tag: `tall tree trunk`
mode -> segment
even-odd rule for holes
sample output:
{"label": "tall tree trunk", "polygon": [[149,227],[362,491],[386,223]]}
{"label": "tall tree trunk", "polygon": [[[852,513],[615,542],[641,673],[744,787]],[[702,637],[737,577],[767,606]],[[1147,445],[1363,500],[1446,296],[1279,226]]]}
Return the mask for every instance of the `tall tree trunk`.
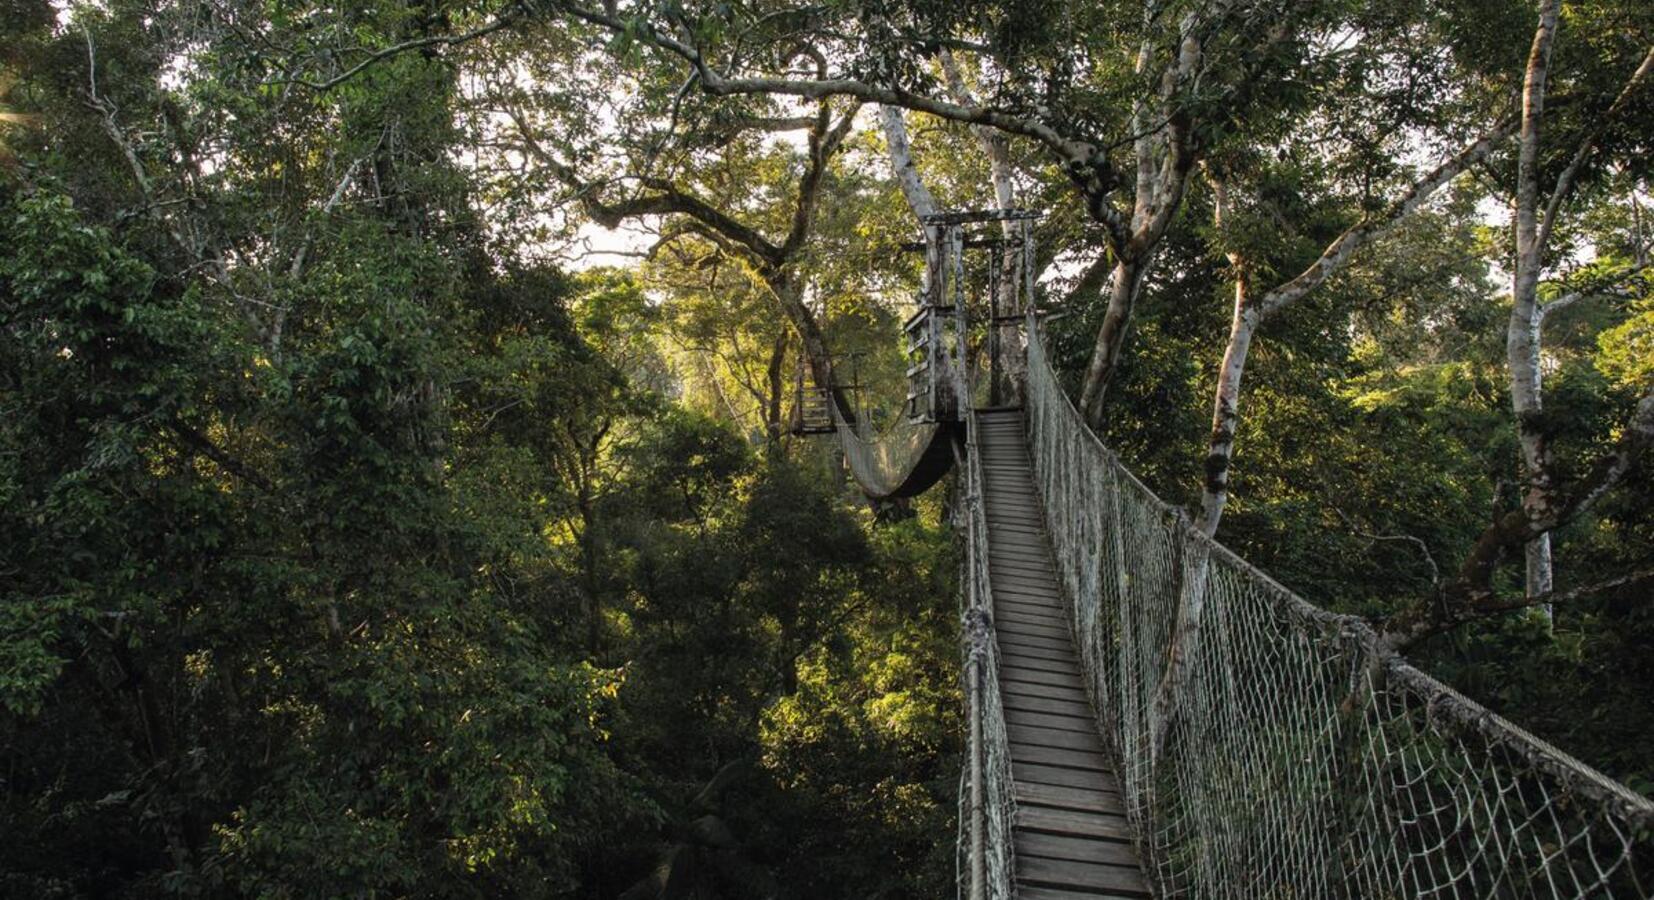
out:
{"label": "tall tree trunk", "polygon": [[779,332],[772,346],[772,351],[766,371],[766,397],[765,418],[766,430],[772,445],[778,444],[784,431],[782,419],[782,411],[784,391],[784,365],[789,342],[787,332],[783,330]]}
{"label": "tall tree trunk", "polygon": [[[1231,249],[1225,254],[1235,274],[1235,303],[1229,339],[1214,396],[1212,428],[1204,468],[1202,511],[1197,527],[1210,536],[1216,533],[1227,500],[1229,477],[1239,416],[1238,402],[1244,369],[1255,332],[1271,316],[1303,298],[1352,260],[1357,251],[1421,207],[1425,200],[1476,161],[1485,157],[1508,132],[1508,126],[1499,126],[1435,167],[1407,188],[1379,214],[1365,216],[1338,235],[1306,269],[1254,300],[1250,280],[1251,267],[1240,251]],[[1207,174],[1213,193],[1214,225],[1220,235],[1227,235],[1232,212],[1228,185],[1222,176],[1208,169]]]}
{"label": "tall tree trunk", "polygon": [[[1512,402],[1521,449],[1524,487],[1521,506],[1531,522],[1549,519],[1549,505],[1555,501],[1551,453],[1543,419],[1540,330],[1541,314],[1537,293],[1545,248],[1540,233],[1539,154],[1548,68],[1558,18],[1559,0],[1541,0],[1539,19],[1525,73],[1518,161],[1512,309],[1507,330],[1507,361],[1510,373]],[[1526,549],[1527,596],[1532,597],[1550,592],[1552,578],[1549,532],[1530,540]]]}
{"label": "tall tree trunk", "polygon": [[814,314],[804,302],[801,290],[787,273],[772,271],[765,274],[765,279],[785,314],[800,337],[806,362],[816,386],[826,389],[844,422],[856,424],[857,414],[847,392],[836,379],[832,361],[824,335]]}
{"label": "tall tree trunk", "polygon": [[1252,339],[1262,319],[1261,310],[1248,299],[1249,280],[1244,272],[1237,275],[1231,329],[1215,392],[1209,446],[1204,468],[1204,482],[1201,517],[1196,527],[1208,536],[1215,535],[1228,497],[1229,476],[1239,416],[1238,404],[1243,375]]}
{"label": "tall tree trunk", "polygon": [[[1019,290],[1019,253],[1012,252],[1011,244],[1021,236],[1021,224],[1005,220],[1001,225],[1001,234],[1006,246],[1000,264],[998,289],[992,299],[992,335],[990,402],[996,405],[1020,405],[1026,370],[1026,353],[1017,316],[1016,300]],[[1014,172],[1009,151],[1009,142],[1004,133],[987,126],[976,126],[974,130],[987,157],[997,206],[1004,210],[1015,206]],[[964,78],[958,60],[944,47],[939,57],[948,88],[956,102],[966,106],[980,105]]]}
{"label": "tall tree trunk", "polygon": [[1089,426],[1095,430],[1101,428],[1105,393],[1118,367],[1126,332],[1145,273],[1145,266],[1137,259],[1121,257],[1112,271],[1109,303],[1097,336],[1082,388],[1080,407]]}

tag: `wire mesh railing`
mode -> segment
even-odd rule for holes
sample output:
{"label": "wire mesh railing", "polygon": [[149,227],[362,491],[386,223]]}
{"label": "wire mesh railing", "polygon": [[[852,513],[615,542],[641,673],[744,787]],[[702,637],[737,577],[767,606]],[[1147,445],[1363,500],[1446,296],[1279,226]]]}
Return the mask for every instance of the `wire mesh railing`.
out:
{"label": "wire mesh railing", "polygon": [[1647,898],[1654,889],[1654,805],[1421,672],[1387,649],[1363,620],[1315,608],[1201,533],[1136,479],[1085,425],[1054,377],[1035,323],[1029,321],[1026,402],[1036,479],[1089,690],[1117,767],[1142,854],[1161,897],[1354,897]]}

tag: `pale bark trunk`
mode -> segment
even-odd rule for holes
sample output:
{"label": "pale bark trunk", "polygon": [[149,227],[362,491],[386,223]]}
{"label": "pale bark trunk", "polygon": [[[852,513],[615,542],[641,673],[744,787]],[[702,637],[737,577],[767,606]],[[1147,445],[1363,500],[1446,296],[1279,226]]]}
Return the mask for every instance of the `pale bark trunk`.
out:
{"label": "pale bark trunk", "polygon": [[[1020,405],[1026,371],[1026,354],[1018,322],[1014,317],[1021,311],[1017,309],[1019,256],[1011,251],[1010,243],[1020,237],[1021,229],[1017,222],[1001,222],[1001,234],[1006,243],[1005,252],[1000,262],[999,287],[992,301],[995,320],[992,330],[990,402],[996,405]],[[1014,173],[1007,140],[1004,134],[988,126],[976,126],[975,131],[989,163],[996,204],[1002,210],[1015,206]],[[945,49],[940,53],[940,61],[950,92],[958,103],[975,106],[977,102],[965,81],[957,61],[951,52]]]}
{"label": "pale bark trunk", "polygon": [[[1559,0],[1543,0],[1524,79],[1522,124],[1519,137],[1512,309],[1507,330],[1507,361],[1510,373],[1512,403],[1521,448],[1524,485],[1522,508],[1530,521],[1546,520],[1555,497],[1549,444],[1542,420],[1543,409],[1538,288],[1545,248],[1540,233],[1539,162],[1541,131],[1549,61],[1557,23]],[[1548,593],[1552,578],[1548,532],[1530,541],[1527,547],[1527,594],[1531,597]]]}
{"label": "pale bark trunk", "polygon": [[[1202,509],[1197,528],[1209,536],[1216,533],[1228,496],[1228,484],[1239,417],[1238,403],[1244,369],[1256,329],[1271,316],[1304,297],[1351,261],[1357,251],[1419,208],[1435,192],[1476,161],[1487,156],[1509,129],[1501,126],[1449,158],[1408,187],[1383,212],[1360,220],[1336,237],[1307,269],[1253,301],[1246,260],[1235,250],[1226,254],[1235,274],[1235,303],[1230,334],[1214,397],[1212,427],[1204,469]],[[1221,235],[1226,232],[1230,214],[1229,187],[1222,178],[1208,172],[1214,195],[1214,224]]]}
{"label": "pale bark trunk", "polygon": [[[912,152],[901,107],[885,106],[881,108],[881,122],[887,141],[891,165],[899,186],[911,209],[917,217],[933,215],[938,211],[934,198],[921,179]],[[926,239],[930,239],[929,229],[926,229]]]}
{"label": "pale bark trunk", "polygon": [[[1092,430],[1101,428],[1106,393],[1117,369],[1133,309],[1152,254],[1182,198],[1190,160],[1181,134],[1169,133],[1163,137],[1161,131],[1174,129],[1170,123],[1162,129],[1149,128],[1151,109],[1147,100],[1138,102],[1133,111],[1135,184],[1129,239],[1115,249],[1116,263],[1111,278],[1109,303],[1087,367],[1079,407]],[[1199,56],[1199,46],[1185,34],[1179,45],[1179,56],[1162,72],[1159,95],[1163,107],[1177,88],[1178,70]],[[1141,76],[1153,62],[1153,43],[1145,38],[1138,51],[1134,69]],[[1152,6],[1144,9],[1145,26],[1153,19]],[[1163,166],[1159,157],[1163,149],[1165,157]]]}
{"label": "pale bark trunk", "polygon": [[1245,277],[1237,279],[1231,329],[1214,397],[1212,425],[1204,471],[1204,481],[1201,518],[1195,527],[1208,536],[1215,536],[1228,496],[1229,477],[1239,417],[1238,405],[1244,371],[1253,337],[1262,317],[1257,307],[1248,302]]}
{"label": "pale bark trunk", "polygon": [[1110,298],[1087,368],[1079,405],[1089,426],[1095,430],[1101,428],[1106,390],[1118,366],[1120,352],[1144,273],[1144,267],[1139,261],[1123,259],[1116,263],[1111,277]]}
{"label": "pale bark trunk", "polygon": [[1649,243],[1645,235],[1645,231],[1642,207],[1638,194],[1637,185],[1633,184],[1630,194],[1634,228],[1634,262],[1640,268],[1645,268],[1650,264],[1649,257]]}

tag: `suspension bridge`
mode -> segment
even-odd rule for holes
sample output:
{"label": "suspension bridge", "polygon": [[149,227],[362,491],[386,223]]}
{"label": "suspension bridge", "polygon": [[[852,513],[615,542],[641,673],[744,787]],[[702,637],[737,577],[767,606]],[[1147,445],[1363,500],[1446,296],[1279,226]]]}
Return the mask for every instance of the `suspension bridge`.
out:
{"label": "suspension bridge", "polygon": [[[1046,352],[1035,303],[1030,213],[999,210],[926,217],[926,283],[908,333],[913,362],[904,421],[876,437],[830,408],[849,468],[863,491],[878,499],[914,496],[957,469],[959,490],[953,516],[964,542],[962,671],[969,727],[959,821],[959,893],[970,900],[1175,897],[1314,898],[1647,898],[1654,894],[1654,804],[1423,673],[1386,647],[1364,620],[1316,608],[1192,527],[1182,511],[1159,500],[1090,432],[1062,389]],[[1018,375],[1009,393],[979,402],[976,372],[982,345],[992,346],[989,365]],[[963,259],[984,248],[988,314],[971,321]],[[966,238],[968,228],[997,227],[998,237]]]}

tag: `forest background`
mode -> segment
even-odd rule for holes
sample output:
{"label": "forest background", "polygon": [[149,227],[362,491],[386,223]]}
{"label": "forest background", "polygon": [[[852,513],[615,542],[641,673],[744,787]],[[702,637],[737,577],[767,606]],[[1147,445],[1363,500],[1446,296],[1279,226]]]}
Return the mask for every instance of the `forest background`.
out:
{"label": "forest background", "polygon": [[947,484],[913,503],[869,505],[846,479],[831,440],[793,435],[802,386],[824,385],[857,420],[892,422],[904,389],[900,331],[921,282],[916,211],[1015,204],[1036,210],[1041,293],[1058,362],[1099,434],[1191,519],[1316,604],[1367,616],[1439,678],[1644,793],[1653,794],[1654,285],[1648,277],[1654,9],[1641,2],[1162,0],[1158,2],[370,2],[348,5],[4,0],[0,29],[0,895],[24,897],[936,897],[952,891],[960,722],[956,569]]}

